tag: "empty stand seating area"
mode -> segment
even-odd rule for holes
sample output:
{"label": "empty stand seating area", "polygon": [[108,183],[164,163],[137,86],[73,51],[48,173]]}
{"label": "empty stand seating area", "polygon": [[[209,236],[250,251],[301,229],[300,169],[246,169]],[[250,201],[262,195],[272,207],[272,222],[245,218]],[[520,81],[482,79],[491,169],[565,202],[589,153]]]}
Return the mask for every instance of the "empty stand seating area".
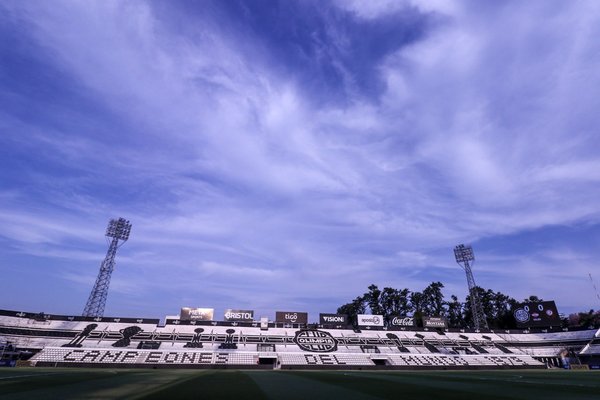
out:
{"label": "empty stand seating area", "polygon": [[231,352],[227,353],[192,351],[159,351],[137,350],[91,349],[45,348],[32,359],[38,366],[67,366],[71,365],[84,366],[108,365],[113,366],[142,366],[147,367],[160,366],[164,367],[175,366],[229,366],[253,366],[258,364],[258,353]]}
{"label": "empty stand seating area", "polygon": [[44,316],[0,310],[0,340],[28,356],[34,366],[48,366],[142,367],[147,368],[271,368],[294,369],[321,368],[350,369],[453,369],[542,368],[561,365],[560,360],[566,353],[597,357],[600,353],[600,345],[596,330],[541,333],[510,331],[495,332],[403,330],[358,331],[353,329],[304,329],[271,325],[267,327],[226,325],[212,322],[197,325],[177,324],[160,325],[158,320],[123,318],[99,318],[93,319],[78,317]]}
{"label": "empty stand seating area", "polygon": [[480,367],[489,368],[506,368],[516,367],[536,368],[544,365],[530,356],[501,356],[479,355],[452,356],[438,355],[432,356],[416,355],[412,356],[402,355],[390,355],[389,357],[392,364],[400,366],[410,366],[429,367],[446,368],[450,367],[457,368],[465,367],[472,368]]}
{"label": "empty stand seating area", "polygon": [[304,366],[328,366],[343,367],[354,366],[358,367],[371,366],[375,365],[368,355],[362,354],[346,354],[342,353],[336,354],[318,354],[296,353],[283,353],[278,357],[282,368]]}
{"label": "empty stand seating area", "polygon": [[[166,351],[89,349],[45,348],[32,359],[38,366],[106,366],[167,368],[171,367],[195,367],[199,368],[218,367],[254,368],[260,365],[258,353],[234,352]],[[277,363],[272,365],[285,369],[318,367],[323,368],[372,368],[378,366],[384,366],[394,369],[434,368],[439,369],[491,368],[545,368],[544,364],[529,356],[461,356],[392,354],[371,359],[368,354],[354,354],[342,353],[334,354],[294,353],[280,353],[276,357]]]}

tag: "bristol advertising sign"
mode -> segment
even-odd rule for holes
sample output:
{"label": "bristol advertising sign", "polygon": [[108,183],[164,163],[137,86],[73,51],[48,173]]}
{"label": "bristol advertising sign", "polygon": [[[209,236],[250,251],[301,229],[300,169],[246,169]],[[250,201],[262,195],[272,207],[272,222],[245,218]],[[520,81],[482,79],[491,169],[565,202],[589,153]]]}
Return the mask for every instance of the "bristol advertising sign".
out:
{"label": "bristol advertising sign", "polygon": [[248,322],[252,322],[254,319],[254,310],[243,310],[227,309],[224,314],[224,320],[227,321]]}

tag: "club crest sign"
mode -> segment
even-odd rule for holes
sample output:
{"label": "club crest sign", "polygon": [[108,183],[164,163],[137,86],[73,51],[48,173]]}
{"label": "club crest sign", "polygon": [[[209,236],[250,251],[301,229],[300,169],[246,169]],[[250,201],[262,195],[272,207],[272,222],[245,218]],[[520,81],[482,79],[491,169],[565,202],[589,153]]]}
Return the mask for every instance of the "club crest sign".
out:
{"label": "club crest sign", "polygon": [[514,314],[515,319],[520,323],[525,323],[529,321],[530,320],[530,316],[528,312],[525,310],[521,308],[515,311]]}
{"label": "club crest sign", "polygon": [[294,339],[299,348],[305,351],[325,353],[326,352],[332,352],[337,350],[337,342],[330,333],[324,331],[314,330],[301,330],[296,332]]}
{"label": "club crest sign", "polygon": [[562,322],[554,301],[543,301],[541,302],[530,302],[519,304],[516,309],[513,310],[513,314],[519,328],[540,327],[561,326]]}

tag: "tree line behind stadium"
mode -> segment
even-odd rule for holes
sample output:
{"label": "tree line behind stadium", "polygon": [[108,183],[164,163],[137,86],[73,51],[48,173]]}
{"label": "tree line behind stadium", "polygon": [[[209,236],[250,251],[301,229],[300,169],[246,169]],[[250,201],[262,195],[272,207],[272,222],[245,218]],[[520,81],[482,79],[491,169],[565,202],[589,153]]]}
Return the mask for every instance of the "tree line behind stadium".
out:
{"label": "tree line behind stadium", "polygon": [[[337,312],[348,316],[350,321],[355,323],[358,315],[365,314],[369,309],[372,314],[383,316],[385,326],[390,325],[395,316],[412,316],[417,326],[423,326],[423,318],[427,316],[443,317],[451,328],[472,328],[472,314],[470,296],[467,295],[464,302],[460,301],[457,296],[451,295],[448,301],[442,292],[444,285],[440,282],[433,282],[421,291],[411,291],[407,288],[399,289],[388,287],[381,289],[373,283],[364,294],[357,296],[354,300],[339,307]],[[490,329],[511,329],[519,327],[513,313],[523,304],[515,299],[498,291],[476,287]],[[562,327],[600,328],[600,312],[592,309],[586,312],[573,313],[567,316],[561,316],[560,323]],[[544,300],[534,294],[525,299],[523,303],[544,303]]]}

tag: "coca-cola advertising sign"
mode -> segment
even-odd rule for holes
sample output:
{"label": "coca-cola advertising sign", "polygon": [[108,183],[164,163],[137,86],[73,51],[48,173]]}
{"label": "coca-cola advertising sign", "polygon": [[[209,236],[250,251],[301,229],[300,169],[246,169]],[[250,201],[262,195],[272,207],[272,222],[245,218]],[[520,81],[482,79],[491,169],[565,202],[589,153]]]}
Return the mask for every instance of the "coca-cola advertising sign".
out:
{"label": "coca-cola advertising sign", "polygon": [[413,317],[403,316],[392,316],[391,320],[390,321],[390,326],[415,327],[416,325],[415,319]]}

